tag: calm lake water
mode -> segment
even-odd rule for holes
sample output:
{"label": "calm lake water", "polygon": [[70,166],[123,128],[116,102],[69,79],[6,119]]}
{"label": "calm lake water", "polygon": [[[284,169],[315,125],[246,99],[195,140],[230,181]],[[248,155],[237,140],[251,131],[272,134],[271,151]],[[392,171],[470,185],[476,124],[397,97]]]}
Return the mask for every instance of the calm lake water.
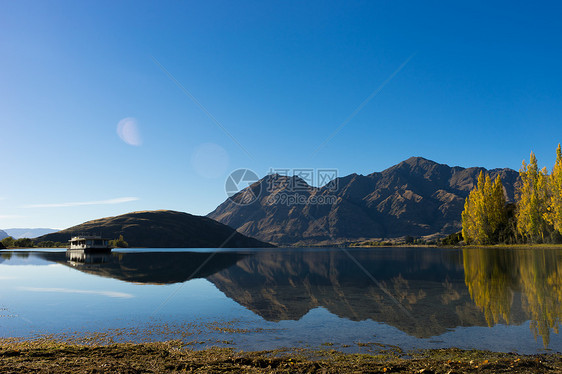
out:
{"label": "calm lake water", "polygon": [[442,249],[396,248],[374,249],[336,249],[292,249],[220,251],[185,249],[138,249],[116,250],[107,255],[88,255],[78,252],[54,251],[2,251],[0,259],[0,337],[33,337],[45,334],[76,341],[144,341],[180,339],[197,347],[216,345],[245,349],[270,349],[284,347],[326,347],[347,351],[363,351],[378,348],[380,344],[398,346],[403,349],[455,347],[526,353],[562,351],[562,340],[557,330],[562,313],[562,250]]}

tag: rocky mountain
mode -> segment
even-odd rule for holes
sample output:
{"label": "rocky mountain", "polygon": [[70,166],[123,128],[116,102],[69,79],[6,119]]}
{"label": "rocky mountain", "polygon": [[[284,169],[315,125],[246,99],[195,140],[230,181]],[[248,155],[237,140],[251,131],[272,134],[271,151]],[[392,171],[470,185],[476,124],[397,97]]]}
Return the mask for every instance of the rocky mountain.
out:
{"label": "rocky mountain", "polygon": [[271,247],[271,245],[243,235],[227,226],[209,218],[176,211],[164,210],[155,211],[139,211],[113,217],[97,219],[53,233],[38,237],[36,241],[52,241],[67,242],[73,234],[86,233],[96,233],[108,238],[118,238],[121,234],[131,247],[172,248],[244,248]]}
{"label": "rocky mountain", "polygon": [[[12,228],[10,229],[4,229],[5,233],[15,239],[24,238],[34,238],[51,233],[57,232],[59,230],[47,228]],[[1,238],[1,232],[0,235]]]}
{"label": "rocky mountain", "polygon": [[[443,236],[461,230],[461,215],[465,199],[476,184],[480,171],[488,172],[493,179],[500,174],[508,201],[514,201],[515,188],[519,182],[518,173],[511,169],[493,169],[452,167],[419,157],[413,157],[383,171],[365,175],[353,174],[335,179],[325,186],[318,188],[310,186],[301,178],[269,175],[241,191],[217,207],[208,217],[230,226],[248,236],[279,245],[306,245],[329,244],[378,238],[396,238],[408,235],[416,237],[429,236]],[[253,203],[248,204],[248,196],[259,196]]]}

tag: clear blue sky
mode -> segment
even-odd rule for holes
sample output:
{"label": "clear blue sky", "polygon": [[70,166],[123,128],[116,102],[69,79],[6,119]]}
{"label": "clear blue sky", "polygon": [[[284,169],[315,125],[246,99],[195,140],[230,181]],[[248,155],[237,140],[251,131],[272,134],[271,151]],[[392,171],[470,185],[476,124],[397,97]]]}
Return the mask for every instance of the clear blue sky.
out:
{"label": "clear blue sky", "polygon": [[[67,227],[90,219],[147,209],[171,209],[206,215],[225,199],[224,182],[230,170],[249,167],[263,177],[272,168],[337,168],[340,175],[380,171],[411,156],[421,156],[450,165],[518,168],[534,149],[541,165],[552,167],[556,146],[562,139],[562,5],[558,2],[506,2],[304,1],[0,1],[0,147],[2,178],[0,185],[0,227]],[[237,143],[175,83],[179,82],[236,139]],[[317,153],[313,152],[355,112],[354,116]],[[357,108],[384,83],[384,87],[356,113]]]}

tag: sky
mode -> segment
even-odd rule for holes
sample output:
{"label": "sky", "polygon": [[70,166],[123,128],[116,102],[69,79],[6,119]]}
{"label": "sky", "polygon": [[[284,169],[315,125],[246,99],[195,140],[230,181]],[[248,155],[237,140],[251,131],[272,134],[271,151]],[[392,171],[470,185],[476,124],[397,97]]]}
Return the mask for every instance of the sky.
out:
{"label": "sky", "polygon": [[65,228],[92,219],[142,210],[171,209],[205,216],[226,199],[225,182],[231,171],[246,167],[262,177],[274,169],[336,169],[339,176],[380,171],[415,155],[453,166],[518,169],[534,150],[541,166],[553,167],[556,145],[562,141],[562,3],[557,2],[487,1],[305,1],[0,1],[0,157],[2,172],[0,187],[0,228],[27,227]]}

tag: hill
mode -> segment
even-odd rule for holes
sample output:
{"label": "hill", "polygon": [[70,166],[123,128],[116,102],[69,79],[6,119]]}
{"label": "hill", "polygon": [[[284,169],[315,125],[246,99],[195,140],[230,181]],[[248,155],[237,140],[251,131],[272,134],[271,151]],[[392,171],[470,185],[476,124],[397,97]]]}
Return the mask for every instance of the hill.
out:
{"label": "hill", "polygon": [[229,227],[209,218],[176,211],[164,210],[134,212],[117,216],[97,219],[53,233],[38,237],[36,241],[46,241],[65,242],[69,240],[72,234],[87,233],[97,233],[108,238],[118,238],[121,234],[131,247],[170,248],[245,248],[270,247],[271,245],[243,235]]}
{"label": "hill", "polygon": [[[232,227],[244,234],[278,245],[313,245],[365,240],[373,238],[397,238],[409,235],[416,237],[429,236],[444,236],[460,230],[464,200],[475,185],[480,171],[488,172],[494,179],[497,174],[502,178],[507,199],[514,202],[515,188],[519,180],[518,173],[511,169],[493,169],[452,167],[419,157],[412,157],[381,172],[364,175],[353,174],[338,178],[330,184],[319,188],[310,186],[301,178],[270,175],[253,184],[220,205],[207,216]],[[250,190],[260,195],[256,201],[248,205],[241,204]],[[281,195],[300,197],[299,203],[290,204],[282,200]],[[296,191],[290,187],[296,185],[305,186]],[[301,203],[315,200],[323,203]]]}
{"label": "hill", "polygon": [[9,234],[2,230],[0,230],[0,240],[1,240],[11,235],[9,235]]}

